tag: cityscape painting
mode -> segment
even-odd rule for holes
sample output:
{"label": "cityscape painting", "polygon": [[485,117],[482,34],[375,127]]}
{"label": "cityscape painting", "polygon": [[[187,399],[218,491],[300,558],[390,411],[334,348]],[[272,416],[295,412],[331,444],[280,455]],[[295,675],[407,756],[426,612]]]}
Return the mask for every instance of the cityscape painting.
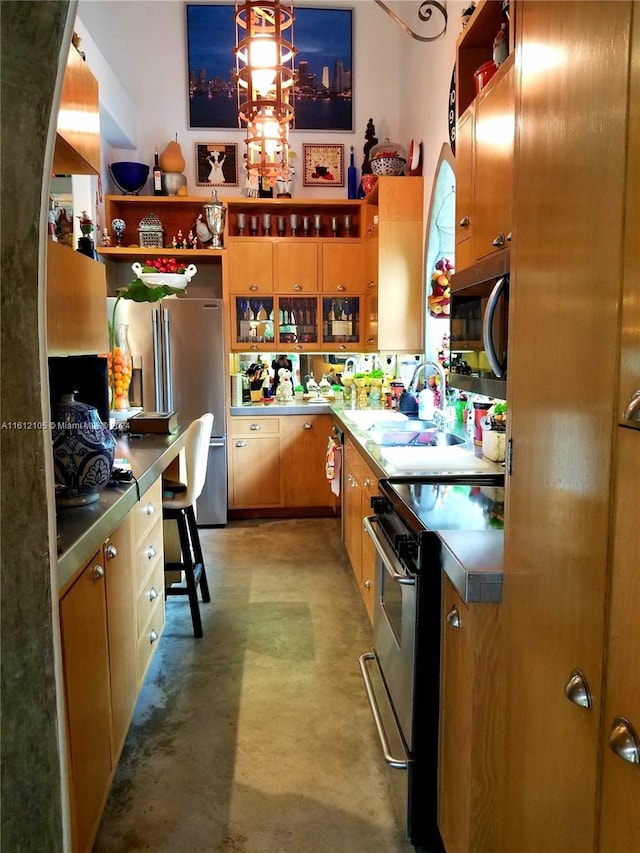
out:
{"label": "cityscape painting", "polygon": [[[333,131],[353,131],[352,93],[353,89],[352,68],[353,14],[352,9],[304,7],[296,7],[292,38],[297,52],[295,63],[296,71],[294,97],[295,117],[294,130]],[[189,128],[194,129],[230,129],[239,127],[237,115],[237,91],[235,83],[235,25],[233,4],[199,4],[186,4],[189,117]]]}

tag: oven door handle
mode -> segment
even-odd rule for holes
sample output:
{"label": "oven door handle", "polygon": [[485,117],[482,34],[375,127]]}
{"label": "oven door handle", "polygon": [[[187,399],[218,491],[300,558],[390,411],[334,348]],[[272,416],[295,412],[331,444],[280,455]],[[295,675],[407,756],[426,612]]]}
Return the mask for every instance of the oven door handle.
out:
{"label": "oven door handle", "polygon": [[406,759],[400,759],[396,758],[392,755],[379,708],[375,696],[372,683],[367,668],[367,661],[374,661],[380,671],[379,663],[374,653],[370,652],[360,656],[359,663],[370,707],[386,763],[392,768],[405,770],[409,767]]}
{"label": "oven door handle", "polygon": [[393,551],[387,543],[379,537],[373,527],[373,523],[377,521],[375,516],[370,516],[363,519],[363,524],[366,531],[371,538],[387,572],[392,579],[402,585],[411,585],[415,586],[415,578],[407,576],[396,571],[393,564],[395,557]]}

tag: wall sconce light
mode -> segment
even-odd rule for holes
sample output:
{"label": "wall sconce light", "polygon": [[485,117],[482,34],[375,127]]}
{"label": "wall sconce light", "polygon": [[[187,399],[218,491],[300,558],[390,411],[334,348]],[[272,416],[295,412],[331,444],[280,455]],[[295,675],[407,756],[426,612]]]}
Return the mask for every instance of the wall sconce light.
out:
{"label": "wall sconce light", "polygon": [[236,0],[235,7],[236,46],[235,50],[239,124],[245,123],[247,130],[247,170],[273,184],[288,166],[289,128],[294,117],[293,98],[294,82],[293,7],[292,0]]}

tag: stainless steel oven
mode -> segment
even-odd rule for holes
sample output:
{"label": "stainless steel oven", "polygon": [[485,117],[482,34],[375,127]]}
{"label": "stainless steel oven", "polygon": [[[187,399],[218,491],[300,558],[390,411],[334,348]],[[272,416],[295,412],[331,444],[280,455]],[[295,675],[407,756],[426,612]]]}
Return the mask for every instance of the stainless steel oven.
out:
{"label": "stainless steel oven", "polygon": [[360,657],[360,667],[384,759],[394,774],[401,774],[401,783],[393,786],[399,791],[406,835],[412,843],[434,853],[444,850],[437,825],[439,708],[440,700],[440,654],[441,546],[437,531],[447,529],[488,530],[494,523],[493,505],[503,492],[504,475],[467,475],[462,482],[456,475],[440,475],[426,479],[393,479],[379,481],[379,496],[372,499],[373,515],[365,520],[365,529],[372,539],[376,556],[373,649]]}

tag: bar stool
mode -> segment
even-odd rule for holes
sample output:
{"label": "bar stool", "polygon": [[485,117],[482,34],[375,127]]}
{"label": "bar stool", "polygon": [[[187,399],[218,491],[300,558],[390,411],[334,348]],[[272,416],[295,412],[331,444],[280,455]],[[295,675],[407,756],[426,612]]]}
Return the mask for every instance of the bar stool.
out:
{"label": "bar stool", "polygon": [[176,520],[182,557],[182,562],[165,562],[165,572],[181,571],[184,575],[184,584],[165,584],[165,595],[187,595],[190,605],[194,635],[197,639],[203,636],[198,597],[199,586],[203,602],[211,601],[194,509],[194,504],[201,493],[206,479],[209,445],[212,432],[214,417],[212,413],[207,413],[191,423],[187,430],[184,448],[185,452],[186,484],[169,482],[163,483],[163,520]]}

